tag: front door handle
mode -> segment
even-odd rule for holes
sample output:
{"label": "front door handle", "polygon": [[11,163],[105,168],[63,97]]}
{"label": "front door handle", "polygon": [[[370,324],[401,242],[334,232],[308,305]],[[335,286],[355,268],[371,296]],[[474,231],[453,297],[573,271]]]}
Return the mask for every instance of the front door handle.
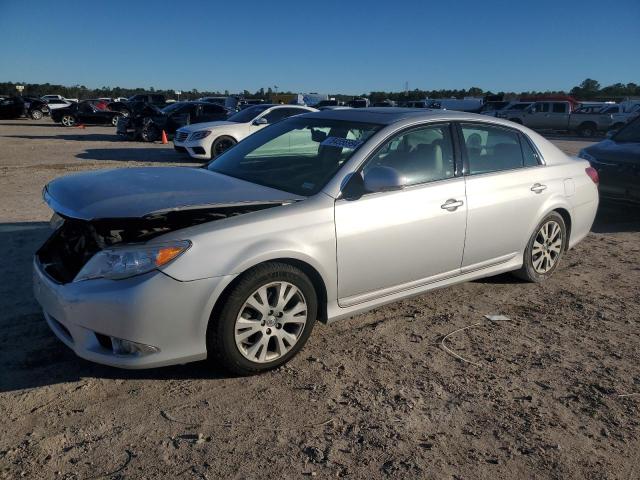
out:
{"label": "front door handle", "polygon": [[535,183],[531,188],[530,190],[538,194],[543,192],[543,191],[547,189],[547,186],[539,183]]}
{"label": "front door handle", "polygon": [[448,199],[445,203],[441,205],[441,208],[447,210],[451,212],[455,211],[457,208],[461,207],[464,203],[463,201],[454,199]]}

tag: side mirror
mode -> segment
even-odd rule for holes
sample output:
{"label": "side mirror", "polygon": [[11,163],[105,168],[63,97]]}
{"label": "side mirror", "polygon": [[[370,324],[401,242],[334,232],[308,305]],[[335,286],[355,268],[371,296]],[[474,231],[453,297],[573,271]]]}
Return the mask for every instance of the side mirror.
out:
{"label": "side mirror", "polygon": [[606,132],[606,138],[609,139],[616,135],[618,132],[618,130],[616,129],[614,130],[610,130]]}
{"label": "side mirror", "polygon": [[368,192],[378,192],[398,190],[402,189],[405,185],[405,181],[398,171],[390,167],[378,166],[370,169],[364,176],[364,189]]}
{"label": "side mirror", "polygon": [[268,120],[264,117],[261,117],[253,121],[253,125],[258,126],[262,125],[266,125],[268,124]]}

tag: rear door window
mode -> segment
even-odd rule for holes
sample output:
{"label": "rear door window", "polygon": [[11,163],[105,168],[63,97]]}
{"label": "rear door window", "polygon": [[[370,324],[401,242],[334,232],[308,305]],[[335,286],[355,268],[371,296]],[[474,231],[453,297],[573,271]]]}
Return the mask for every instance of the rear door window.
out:
{"label": "rear door window", "polygon": [[490,125],[472,124],[461,124],[463,139],[462,148],[465,150],[470,174],[480,174],[521,168],[525,165],[519,132],[513,130]]}
{"label": "rear door window", "polygon": [[567,113],[568,108],[568,104],[564,103],[553,103],[553,108],[552,112],[555,113]]}

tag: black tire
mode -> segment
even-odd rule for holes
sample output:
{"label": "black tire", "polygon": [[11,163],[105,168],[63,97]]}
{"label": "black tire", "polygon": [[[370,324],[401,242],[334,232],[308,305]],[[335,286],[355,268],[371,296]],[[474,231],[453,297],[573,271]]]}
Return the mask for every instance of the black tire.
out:
{"label": "black tire", "polygon": [[[244,273],[223,300],[223,304],[212,313],[207,330],[207,348],[209,360],[221,365],[227,370],[238,375],[252,375],[275,368],[286,363],[302,349],[310,335],[316,320],[317,310],[317,295],[312,283],[303,271],[291,265],[277,262],[269,262],[260,265]],[[305,297],[307,310],[307,320],[296,342],[289,351],[275,360],[263,363],[254,362],[245,357],[238,348],[234,335],[236,320],[247,299],[259,288],[272,282],[289,282],[299,289]]]}
{"label": "black tire", "polygon": [[236,140],[234,138],[227,136],[219,136],[213,143],[211,149],[211,159],[215,158],[233,146],[237,144]]}
{"label": "black tire", "polygon": [[512,119],[508,119],[511,121],[518,124],[523,125],[522,120],[521,120],[517,118],[510,118]]}
{"label": "black tire", "polygon": [[39,120],[43,118],[44,117],[44,113],[40,110],[39,109],[35,109],[31,111],[30,114],[31,119],[35,120]]}
{"label": "black tire", "polygon": [[581,137],[588,138],[595,136],[597,132],[597,128],[596,125],[590,122],[589,122],[581,124],[578,128],[578,132]]}
{"label": "black tire", "polygon": [[152,124],[148,124],[143,127],[140,133],[140,137],[143,141],[148,142],[152,142],[156,141],[160,139],[161,132],[156,126]]}
{"label": "black tire", "polygon": [[[555,211],[548,214],[538,225],[532,234],[525,250],[523,260],[523,266],[518,270],[512,273],[517,277],[523,280],[536,283],[541,283],[548,279],[554,272],[558,266],[564,253],[566,250],[568,241],[566,224],[562,216]],[[552,267],[543,273],[537,270],[534,265],[534,258],[533,249],[537,239],[543,226],[550,222],[554,222],[560,227],[561,241],[560,250],[555,258]]]}
{"label": "black tire", "polygon": [[61,117],[61,124],[66,127],[72,127],[76,125],[77,121],[77,120],[74,116],[69,114],[66,114]]}

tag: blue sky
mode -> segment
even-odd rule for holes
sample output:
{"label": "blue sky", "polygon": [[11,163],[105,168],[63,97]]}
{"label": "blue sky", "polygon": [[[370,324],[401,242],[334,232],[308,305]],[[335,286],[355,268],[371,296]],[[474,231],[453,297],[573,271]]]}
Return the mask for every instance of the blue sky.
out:
{"label": "blue sky", "polygon": [[640,0],[594,1],[590,0],[360,1],[255,1],[223,2],[192,0],[179,1],[80,1],[0,0],[0,81],[48,82],[92,87],[109,86],[238,91],[278,85],[281,90],[358,94],[375,90],[402,90],[407,80],[411,89],[468,88],[475,85],[484,89],[513,91],[569,89],[589,76],[602,84],[640,82]]}

